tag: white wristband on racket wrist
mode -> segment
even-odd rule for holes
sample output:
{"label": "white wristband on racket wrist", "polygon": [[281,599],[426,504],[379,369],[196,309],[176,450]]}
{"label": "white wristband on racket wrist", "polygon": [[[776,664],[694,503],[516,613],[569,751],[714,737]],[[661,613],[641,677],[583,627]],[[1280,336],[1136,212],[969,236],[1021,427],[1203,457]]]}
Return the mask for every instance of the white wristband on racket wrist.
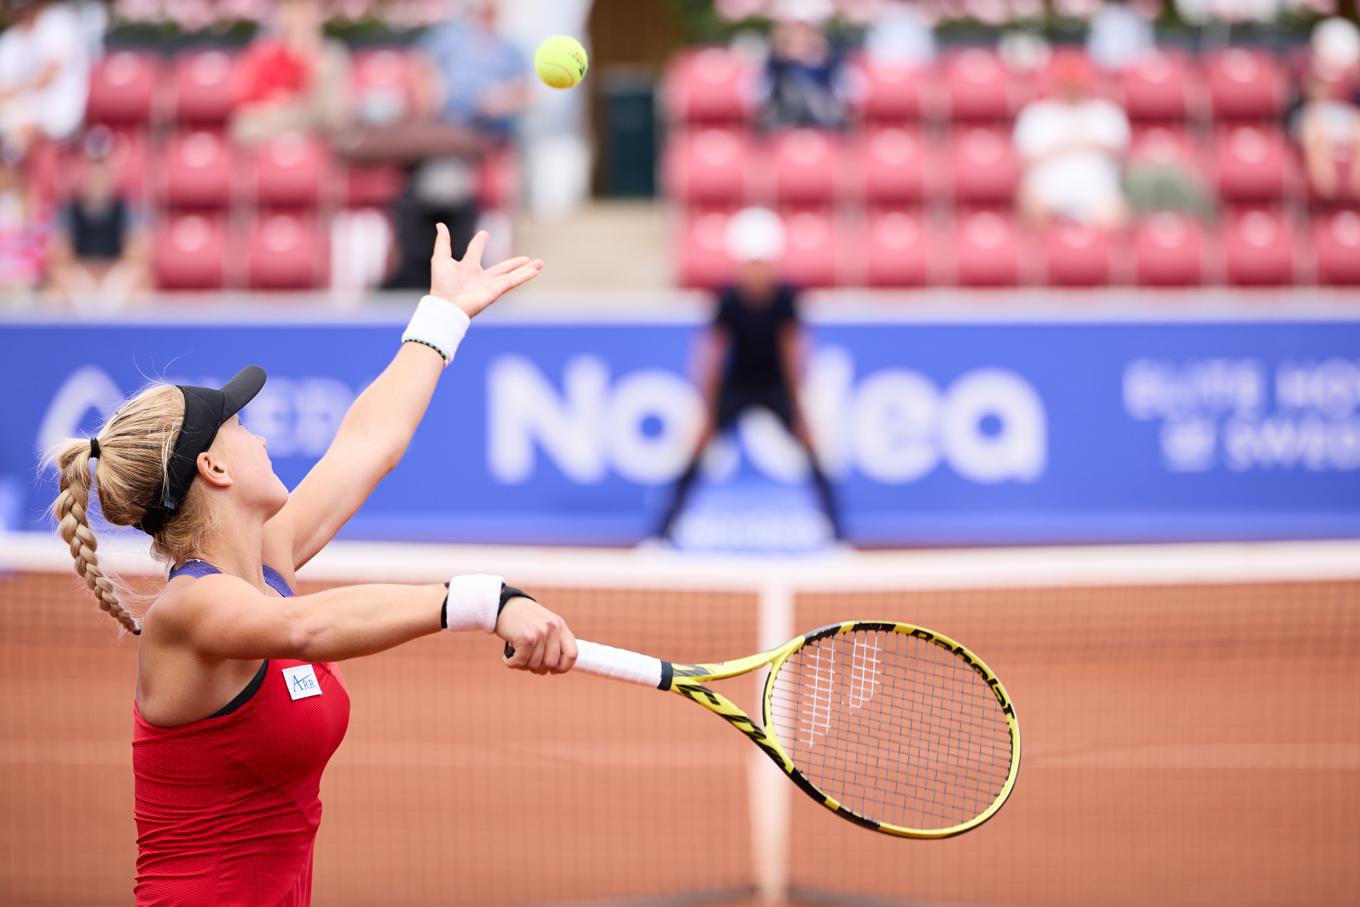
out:
{"label": "white wristband on racket wrist", "polygon": [[452,359],[470,324],[470,318],[453,303],[432,295],[426,295],[420,301],[402,336],[402,342],[416,342],[429,346],[442,356],[446,367]]}
{"label": "white wristband on racket wrist", "polygon": [[496,575],[474,574],[455,576],[449,581],[445,609],[446,629],[453,631],[480,629],[490,633],[495,631],[498,616],[503,577]]}

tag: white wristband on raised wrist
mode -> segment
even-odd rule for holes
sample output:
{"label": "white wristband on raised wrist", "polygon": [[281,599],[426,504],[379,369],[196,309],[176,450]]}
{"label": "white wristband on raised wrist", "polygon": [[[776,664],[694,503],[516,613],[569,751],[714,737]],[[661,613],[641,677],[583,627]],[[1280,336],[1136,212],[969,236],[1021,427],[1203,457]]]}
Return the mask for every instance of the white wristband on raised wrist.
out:
{"label": "white wristband on raised wrist", "polygon": [[495,631],[498,616],[500,595],[503,584],[503,577],[496,575],[475,574],[455,576],[449,582],[445,614],[446,618],[446,630],[461,631],[480,628],[489,633]]}
{"label": "white wristband on raised wrist", "polygon": [[420,301],[402,336],[402,342],[416,342],[429,346],[442,356],[446,366],[452,359],[470,324],[470,318],[454,304],[436,296],[426,295]]}

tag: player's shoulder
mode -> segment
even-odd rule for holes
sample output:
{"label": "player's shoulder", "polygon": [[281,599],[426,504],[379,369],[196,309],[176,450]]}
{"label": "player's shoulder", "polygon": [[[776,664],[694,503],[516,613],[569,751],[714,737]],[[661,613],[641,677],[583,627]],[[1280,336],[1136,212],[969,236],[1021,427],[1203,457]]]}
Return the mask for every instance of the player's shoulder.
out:
{"label": "player's shoulder", "polygon": [[222,600],[244,595],[260,595],[259,591],[240,578],[225,573],[216,572],[198,576],[183,574],[171,577],[154,600],[143,619],[144,634],[154,629],[160,633],[174,633],[188,627],[208,608],[221,606]]}

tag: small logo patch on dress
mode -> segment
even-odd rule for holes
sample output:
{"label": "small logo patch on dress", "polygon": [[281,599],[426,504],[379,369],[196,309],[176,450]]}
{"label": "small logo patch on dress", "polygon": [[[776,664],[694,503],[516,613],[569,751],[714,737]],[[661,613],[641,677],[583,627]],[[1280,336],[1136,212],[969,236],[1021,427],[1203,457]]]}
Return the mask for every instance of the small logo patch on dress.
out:
{"label": "small logo patch on dress", "polygon": [[322,691],[311,664],[306,664],[281,669],[288,688],[289,694],[292,700],[321,695]]}

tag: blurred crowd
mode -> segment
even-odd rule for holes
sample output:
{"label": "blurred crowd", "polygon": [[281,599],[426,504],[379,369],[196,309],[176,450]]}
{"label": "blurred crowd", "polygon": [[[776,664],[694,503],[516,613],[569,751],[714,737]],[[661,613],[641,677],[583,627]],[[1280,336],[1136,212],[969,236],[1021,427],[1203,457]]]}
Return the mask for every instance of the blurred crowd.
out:
{"label": "blurred crowd", "polygon": [[[326,235],[291,252],[321,257],[323,247],[353,245],[369,266],[349,275],[355,284],[408,288],[427,284],[430,241],[437,221],[449,224],[456,246],[469,240],[482,214],[482,174],[489,161],[510,153],[515,122],[529,102],[528,60],[520,47],[500,34],[495,0],[429,3],[409,12],[432,21],[389,67],[396,76],[357,79],[348,48],[325,34],[326,19],[345,4],[306,0],[234,5],[233,15],[254,12],[265,18],[255,38],[239,52],[197,55],[198,76],[221,94],[220,117],[194,110],[179,85],[169,125],[150,112],[125,117],[119,106],[159,103],[165,66],[152,52],[102,54],[107,11],[103,4],[41,0],[5,0],[6,28],[0,36],[0,294],[38,296],[48,303],[114,307],[144,297],[156,284],[177,283],[174,261],[162,276],[154,260],[165,237],[246,234],[263,223],[265,251],[277,237],[281,260],[289,255],[282,219]],[[329,210],[314,196],[298,207],[285,191],[240,200],[232,188],[222,199],[207,198],[215,170],[194,165],[225,153],[231,162],[223,177],[234,184],[253,165],[257,187],[264,187],[266,166],[283,167],[276,176],[286,183],[288,158],[323,161],[300,176],[317,181],[377,185],[359,205],[349,205],[349,192]],[[251,274],[240,279],[245,285],[284,288],[318,285],[316,274],[337,269],[324,262],[295,281]],[[196,5],[207,16],[233,4],[169,4],[191,22]],[[197,186],[179,194],[168,188],[182,167]],[[117,13],[136,18],[139,4],[124,3]],[[205,288],[234,282],[209,276]],[[228,248],[218,269],[232,266]],[[192,274],[182,284],[196,289]]]}

